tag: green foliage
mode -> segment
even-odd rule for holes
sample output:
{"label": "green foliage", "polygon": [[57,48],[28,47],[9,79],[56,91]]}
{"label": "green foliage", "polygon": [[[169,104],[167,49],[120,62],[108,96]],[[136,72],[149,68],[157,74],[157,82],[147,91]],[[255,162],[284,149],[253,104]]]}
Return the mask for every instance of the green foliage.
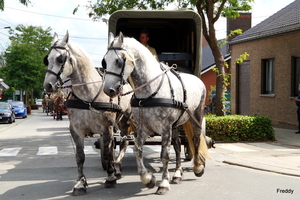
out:
{"label": "green foliage", "polygon": [[236,59],[236,63],[238,64],[244,62],[244,60],[246,60],[249,55],[247,52],[244,52],[244,53],[240,55],[240,57]]}
{"label": "green foliage", "polygon": [[39,94],[43,89],[42,85],[45,73],[46,67],[43,63],[43,58],[47,53],[52,41],[52,37],[50,33],[51,29],[49,28],[45,30],[40,27],[18,25],[15,29],[16,30],[10,29],[10,36],[11,44],[6,50],[4,54],[5,61],[5,65],[0,70],[0,75],[10,87],[13,87],[18,90],[25,90],[29,95],[33,91],[38,91]]}
{"label": "green foliage", "polygon": [[[30,3],[31,3],[30,0],[19,0],[20,3],[26,6]],[[4,9],[5,5],[4,0],[0,0],[0,10],[3,11],[4,11]]]}
{"label": "green foliage", "polygon": [[[220,15],[226,17],[235,18],[239,16],[239,11],[248,11],[252,9],[251,4],[255,0],[210,0],[206,1],[200,0],[160,0],[162,1],[150,0],[99,0],[95,2],[89,1],[85,7],[86,7],[89,13],[89,17],[93,18],[94,20],[103,19],[108,13],[109,15],[118,10],[125,9],[150,10],[162,10],[171,4],[176,6],[179,9],[195,9],[199,5],[206,12],[208,12],[208,4],[214,5],[214,13],[213,17],[215,18],[214,23],[218,19]],[[73,14],[75,14],[80,6],[78,6],[74,9]]]}
{"label": "green foliage", "polygon": [[211,136],[215,141],[230,142],[253,141],[271,141],[275,140],[274,130],[271,123],[271,119],[267,117],[255,115],[256,116],[232,115],[222,116],[208,115],[205,116],[206,120],[206,135]]}

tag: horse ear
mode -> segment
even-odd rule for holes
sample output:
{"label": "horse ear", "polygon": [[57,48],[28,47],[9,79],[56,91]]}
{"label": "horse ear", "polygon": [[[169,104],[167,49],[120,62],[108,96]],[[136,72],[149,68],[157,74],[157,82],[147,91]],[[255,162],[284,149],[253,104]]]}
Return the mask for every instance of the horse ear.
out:
{"label": "horse ear", "polygon": [[62,40],[63,45],[66,45],[67,44],[69,39],[69,34],[67,30],[66,34]]}
{"label": "horse ear", "polygon": [[119,38],[118,40],[122,45],[124,37],[122,32],[119,33]]}
{"label": "horse ear", "polygon": [[57,40],[58,42],[58,36],[56,32],[55,31],[52,41],[52,45],[50,46],[53,46],[54,45]]}
{"label": "horse ear", "polygon": [[114,39],[114,35],[111,31],[109,34],[109,36],[108,40],[109,38],[108,42],[108,46],[109,48]]}

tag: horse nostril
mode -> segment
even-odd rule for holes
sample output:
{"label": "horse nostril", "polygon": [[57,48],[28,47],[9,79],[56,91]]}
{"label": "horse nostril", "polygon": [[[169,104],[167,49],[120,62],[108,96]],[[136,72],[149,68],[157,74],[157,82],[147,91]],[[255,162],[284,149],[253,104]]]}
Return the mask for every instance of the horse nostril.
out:
{"label": "horse nostril", "polygon": [[112,89],[112,87],[109,91],[110,96],[111,95],[115,95],[115,91],[116,93],[115,89]]}
{"label": "horse nostril", "polygon": [[50,83],[46,84],[45,87],[46,91],[51,92],[53,91],[53,85]]}

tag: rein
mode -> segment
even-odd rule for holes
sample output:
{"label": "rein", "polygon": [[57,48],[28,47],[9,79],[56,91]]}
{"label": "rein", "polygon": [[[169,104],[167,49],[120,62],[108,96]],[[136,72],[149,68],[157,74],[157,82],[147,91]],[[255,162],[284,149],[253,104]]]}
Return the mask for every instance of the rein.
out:
{"label": "rein", "polygon": [[172,66],[165,69],[158,75],[149,81],[143,84],[138,87],[137,87],[134,89],[125,93],[119,94],[122,96],[124,96],[132,93],[150,84],[156,80],[158,78],[164,74],[168,71],[174,68],[173,65]]}
{"label": "rein", "polygon": [[[59,88],[70,88],[74,86],[79,86],[91,84],[100,82],[104,82],[102,81],[93,81],[95,82],[81,83],[75,84],[64,86],[59,86]],[[67,81],[69,81],[68,79]]]}

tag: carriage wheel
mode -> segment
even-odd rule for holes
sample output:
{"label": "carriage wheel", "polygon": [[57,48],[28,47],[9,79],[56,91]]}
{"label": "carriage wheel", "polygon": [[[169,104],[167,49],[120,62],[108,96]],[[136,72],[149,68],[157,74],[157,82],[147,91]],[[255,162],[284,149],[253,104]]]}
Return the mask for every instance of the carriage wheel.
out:
{"label": "carriage wheel", "polygon": [[107,170],[107,163],[104,159],[104,153],[103,148],[104,150],[104,143],[103,138],[101,135],[100,138],[98,140],[100,150],[100,154],[102,166],[103,170]]}
{"label": "carriage wheel", "polygon": [[191,161],[193,157],[192,153],[188,144],[189,143],[185,144],[184,145],[184,151],[185,157],[187,161]]}

